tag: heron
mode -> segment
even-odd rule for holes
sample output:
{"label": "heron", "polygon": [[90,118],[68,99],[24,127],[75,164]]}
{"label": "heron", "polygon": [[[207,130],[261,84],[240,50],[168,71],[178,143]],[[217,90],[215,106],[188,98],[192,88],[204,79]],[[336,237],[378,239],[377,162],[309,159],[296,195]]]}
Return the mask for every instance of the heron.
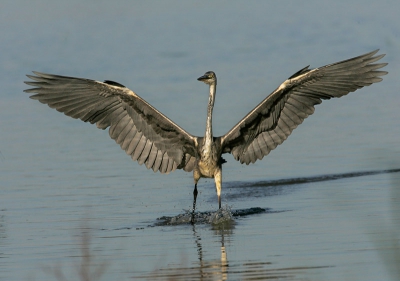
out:
{"label": "heron", "polygon": [[313,69],[308,66],[301,69],[287,79],[225,134],[214,138],[212,126],[213,109],[216,96],[217,78],[213,71],[209,71],[197,79],[209,86],[209,96],[207,110],[206,126],[204,136],[194,136],[183,129],[133,91],[121,84],[110,80],[102,82],[95,80],[49,74],[33,71],[34,75],[26,75],[32,80],[24,83],[34,87],[24,91],[28,93],[36,93],[30,97],[73,118],[94,124],[101,129],[109,128],[109,135],[133,160],[153,171],[165,174],[178,169],[193,173],[194,184],[192,216],[194,216],[198,192],[197,185],[200,178],[214,178],[219,209],[221,209],[222,171],[222,164],[226,162],[221,156],[226,153],[232,154],[235,160],[248,165],[262,159],[285,140],[297,126],[315,110],[314,106],[325,100],[342,97],[363,87],[382,81],[381,76],[388,74],[380,69],[388,63],[374,63],[382,58],[385,54],[375,55],[379,49],[360,56]]}

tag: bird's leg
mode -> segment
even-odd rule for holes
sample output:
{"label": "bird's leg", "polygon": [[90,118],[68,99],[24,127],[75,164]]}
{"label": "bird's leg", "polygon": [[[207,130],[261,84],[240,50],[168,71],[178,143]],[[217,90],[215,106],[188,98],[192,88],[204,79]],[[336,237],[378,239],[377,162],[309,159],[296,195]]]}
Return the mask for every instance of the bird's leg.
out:
{"label": "bird's leg", "polygon": [[194,217],[195,209],[196,201],[198,193],[197,188],[197,183],[195,183],[194,191],[193,192],[194,198],[193,205],[192,214],[191,223],[194,224]]}
{"label": "bird's leg", "polygon": [[222,170],[223,169],[219,168],[214,175],[215,182],[216,186],[216,190],[218,198],[219,209],[221,209],[221,199],[222,181]]}

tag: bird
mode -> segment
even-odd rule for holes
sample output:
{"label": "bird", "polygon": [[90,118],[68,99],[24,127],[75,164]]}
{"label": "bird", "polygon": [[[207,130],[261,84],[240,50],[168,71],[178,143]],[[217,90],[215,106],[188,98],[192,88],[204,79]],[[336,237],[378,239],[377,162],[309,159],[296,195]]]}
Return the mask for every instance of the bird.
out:
{"label": "bird", "polygon": [[194,136],[186,131],[134,92],[120,83],[109,80],[102,82],[89,79],[49,74],[33,71],[34,75],[27,75],[31,80],[24,83],[34,87],[23,91],[27,93],[35,93],[29,97],[45,104],[70,117],[94,124],[100,129],[109,128],[109,135],[132,159],[154,171],[166,174],[177,169],[182,169],[187,172],[193,172],[194,183],[192,217],[193,224],[198,191],[197,185],[200,178],[214,178],[219,208],[221,210],[222,164],[226,162],[222,155],[228,153],[232,154],[235,160],[247,165],[261,159],[286,140],[291,133],[305,118],[314,113],[314,106],[319,104],[324,100],[341,97],[369,85],[382,81],[382,76],[389,72],[380,70],[388,63],[374,63],[382,58],[386,54],[375,55],[379,49],[356,57],[313,69],[307,66],[299,70],[282,83],[224,135],[217,137],[213,136],[212,121],[213,108],[216,96],[217,78],[213,71],[208,71],[196,80],[203,82],[209,86],[206,125],[204,136]]}

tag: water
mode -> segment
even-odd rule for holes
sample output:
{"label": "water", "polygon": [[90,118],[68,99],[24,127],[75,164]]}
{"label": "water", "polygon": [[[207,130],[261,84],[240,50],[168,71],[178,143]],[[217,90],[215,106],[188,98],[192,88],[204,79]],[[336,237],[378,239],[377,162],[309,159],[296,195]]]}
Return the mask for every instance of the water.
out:
{"label": "water", "polygon": [[[71,280],[83,279],[89,269],[93,280],[357,280],[398,280],[399,246],[399,138],[399,37],[398,0],[366,5],[362,1],[333,2],[309,1],[300,6],[295,2],[270,3],[262,1],[242,2],[153,2],[149,3],[72,1],[64,2],[38,1],[26,3],[7,1],[1,5],[0,15],[2,51],[0,55],[1,91],[0,114],[0,280]],[[221,222],[213,180],[203,178],[199,184],[196,224],[188,224],[193,195],[193,175],[179,171],[166,175],[156,174],[131,161],[109,137],[107,132],[65,116],[29,98],[23,93],[25,76],[32,70],[103,80],[110,79],[126,85],[192,134],[203,135],[208,95],[206,86],[195,80],[206,71],[214,70],[219,78],[214,118],[215,135],[223,134],[285,79],[304,66],[316,67],[361,54],[378,48],[387,55],[383,60],[389,63],[384,81],[340,99],[323,102],[316,110],[286,141],[263,160],[248,166],[241,165],[228,154],[223,174],[222,202],[224,207]]]}

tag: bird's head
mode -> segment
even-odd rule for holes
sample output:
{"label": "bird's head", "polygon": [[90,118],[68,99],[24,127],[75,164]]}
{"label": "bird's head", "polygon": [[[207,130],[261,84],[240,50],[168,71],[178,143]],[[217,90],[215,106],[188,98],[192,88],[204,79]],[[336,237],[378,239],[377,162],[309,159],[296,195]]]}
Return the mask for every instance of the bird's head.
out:
{"label": "bird's head", "polygon": [[212,71],[207,71],[205,74],[197,79],[199,81],[201,81],[208,85],[215,84],[217,83],[217,79],[215,73]]}

